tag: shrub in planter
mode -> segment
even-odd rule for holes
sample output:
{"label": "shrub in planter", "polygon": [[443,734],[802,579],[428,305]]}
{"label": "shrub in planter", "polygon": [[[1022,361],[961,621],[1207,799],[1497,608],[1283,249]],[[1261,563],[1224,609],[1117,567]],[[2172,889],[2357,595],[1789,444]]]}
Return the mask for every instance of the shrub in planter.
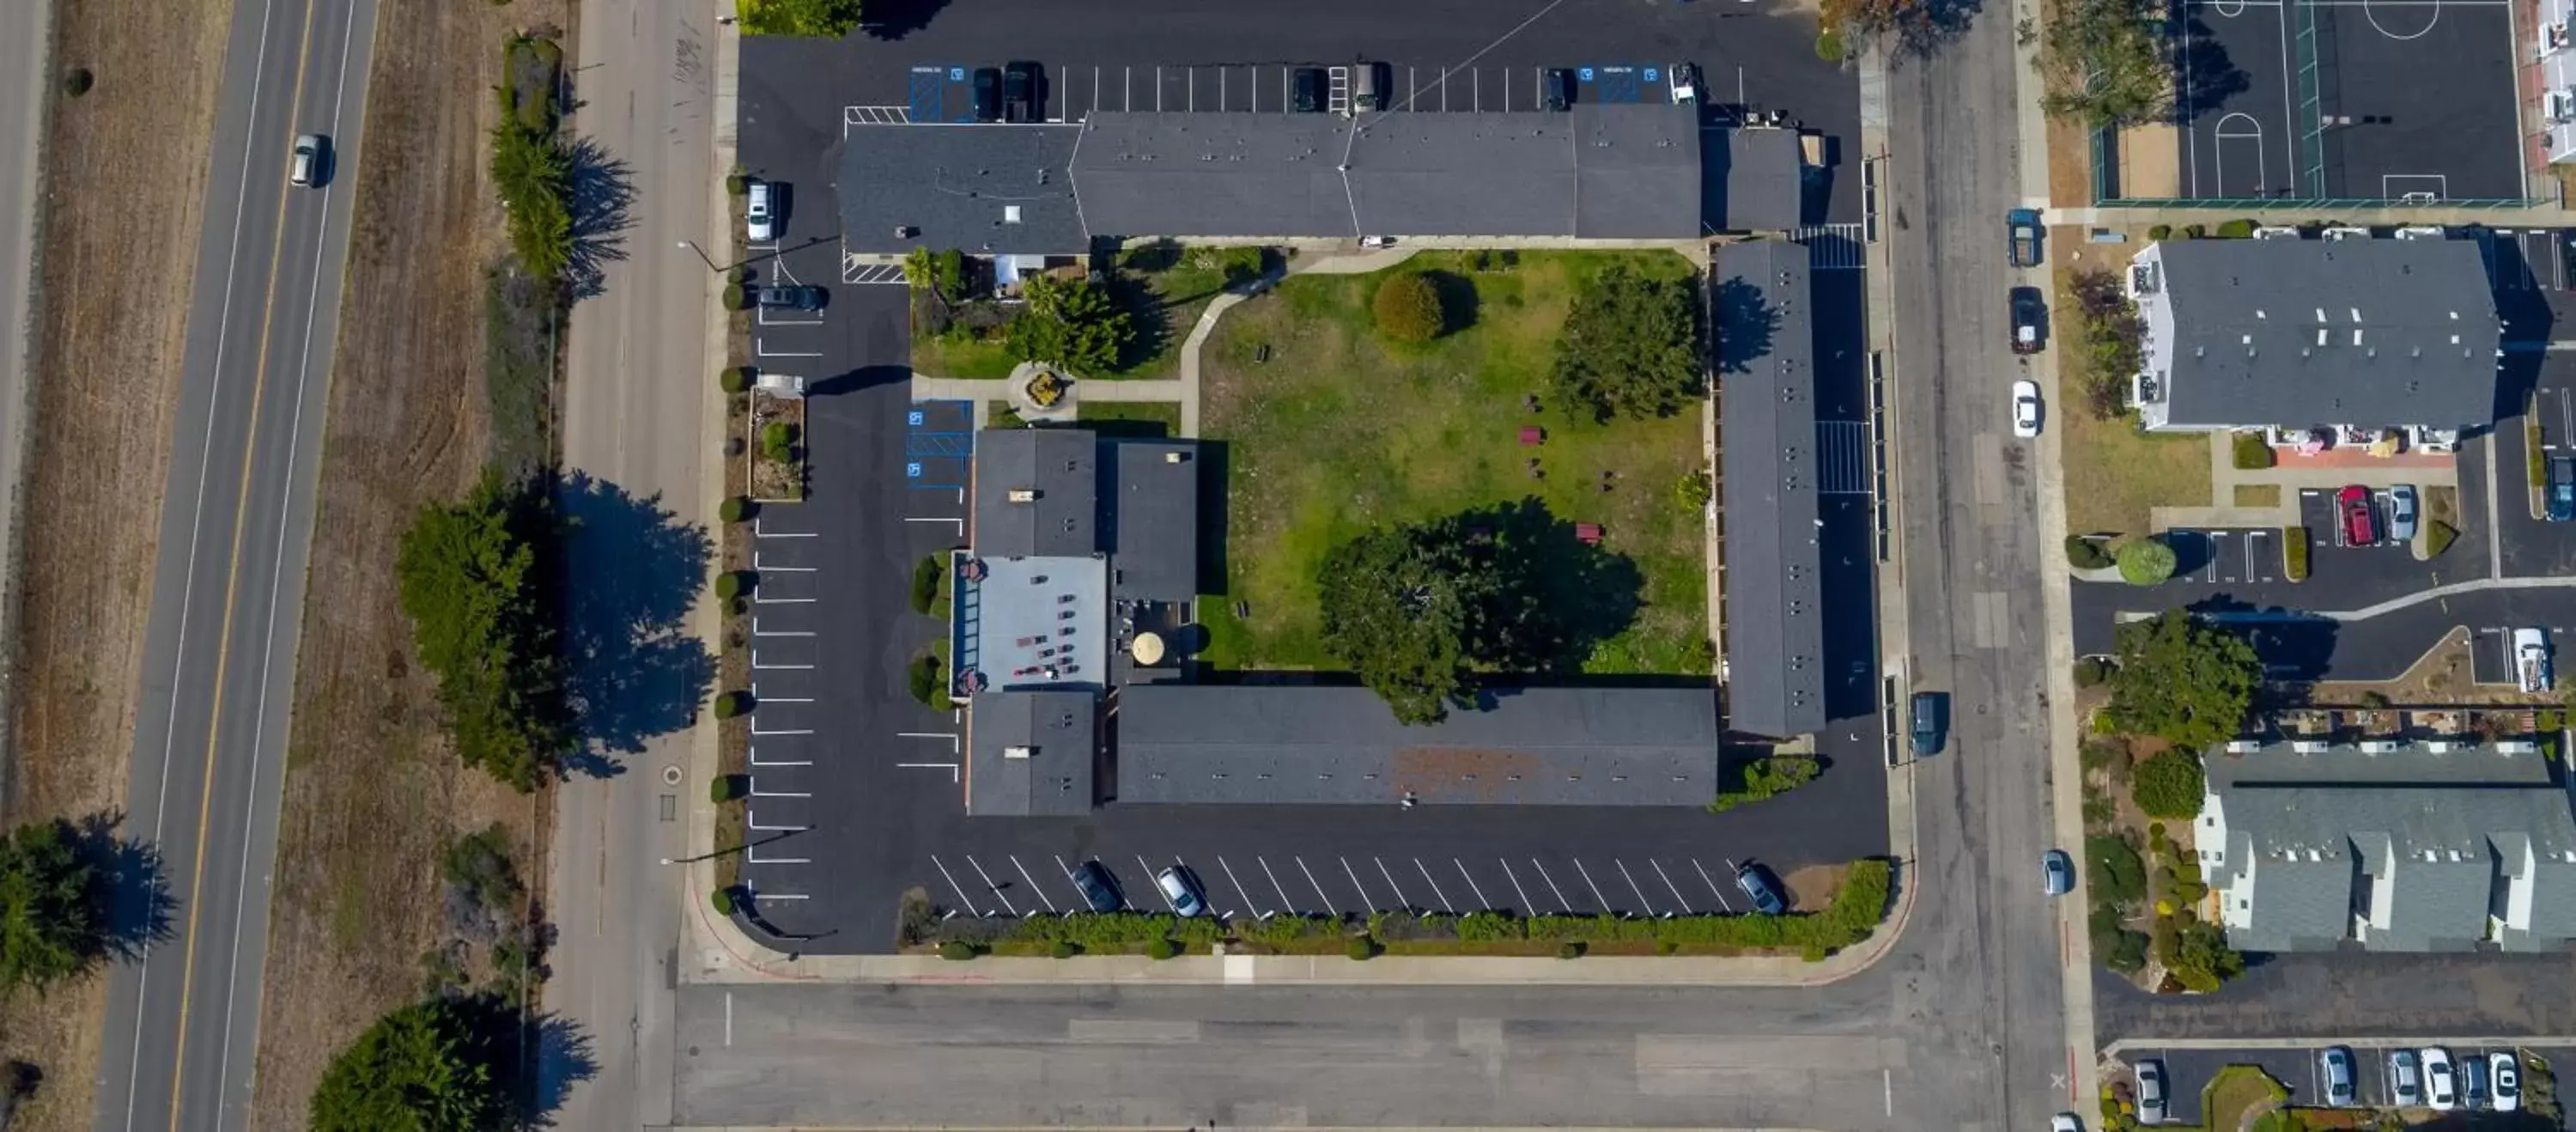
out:
{"label": "shrub in planter", "polygon": [[2239,218],[2222,222],[2218,227],[2217,233],[2221,238],[2238,239],[2250,238],[2253,234],[2256,226],[2252,219]]}
{"label": "shrub in planter", "polygon": [[2198,239],[2207,237],[2208,231],[2205,225],[2198,223],[2191,223],[2184,226],[2180,234],[2187,238]]}
{"label": "shrub in planter", "polygon": [[715,698],[712,708],[717,719],[721,720],[733,718],[747,713],[753,706],[751,692],[740,690],[723,692]]}
{"label": "shrub in planter", "polygon": [[2233,466],[2241,470],[2263,470],[2275,466],[2276,454],[2260,433],[2238,432],[2231,437]]}
{"label": "shrub in planter", "polygon": [[1380,947],[1374,939],[1366,935],[1359,935],[1348,940],[1347,953],[1349,959],[1362,961],[1371,959],[1380,953]]}
{"label": "shrub in planter", "polygon": [[1557,951],[1558,958],[1565,960],[1570,960],[1582,957],[1586,952],[1586,945],[1583,941],[1575,940],[1567,940],[1560,944]]}
{"label": "shrub in planter", "polygon": [[924,655],[907,664],[907,678],[910,694],[919,702],[929,707],[942,708],[946,706],[946,674],[944,666],[936,655]]}
{"label": "shrub in planter", "polygon": [[2068,535],[2064,541],[2064,550],[2072,568],[2089,570],[2106,568],[2113,565],[2113,560],[2098,541],[2082,535]]}
{"label": "shrub in planter", "polygon": [[2309,575],[2309,556],[2310,550],[2307,531],[2302,525],[2283,528],[2282,539],[2284,562],[2284,577],[2293,582],[2305,580]]}
{"label": "shrub in planter", "polygon": [[749,588],[747,571],[727,571],[719,574],[715,579],[714,591],[718,599],[729,602],[738,597]]}
{"label": "shrub in planter", "polygon": [[749,179],[746,175],[738,172],[727,175],[725,182],[726,188],[729,195],[739,197],[747,194]]}
{"label": "shrub in planter", "polygon": [[2109,661],[2101,657],[2088,656],[2080,659],[2076,662],[2073,672],[2074,683],[2080,688],[2089,688],[2101,685],[2108,678],[2111,668]]}
{"label": "shrub in planter", "polygon": [[1149,941],[1146,946],[1147,957],[1157,960],[1167,960],[1175,957],[1181,952],[1180,944],[1167,937],[1158,937]]}
{"label": "shrub in planter", "polygon": [[2115,556],[2122,579],[2132,585],[2147,586],[2159,584],[2172,576],[2177,565],[2177,558],[2173,549],[2160,540],[2152,538],[2141,538],[2123,545]]}
{"label": "shrub in planter", "polygon": [[714,890],[711,895],[712,906],[718,915],[729,917],[735,913],[737,902],[734,889],[729,887],[721,887]]}
{"label": "shrub in planter", "polygon": [[2457,529],[2446,523],[2436,520],[2427,524],[2425,539],[2427,557],[2439,557],[2456,539],[2458,534]]}
{"label": "shrub in planter", "polygon": [[1051,957],[1057,959],[1069,959],[1082,953],[1083,949],[1080,945],[1070,940],[1058,940],[1052,946],[1050,950]]}
{"label": "shrub in planter", "polygon": [[1819,33],[1814,45],[1814,53],[1820,60],[1831,63],[1840,63],[1846,58],[1847,47],[1840,33],[1830,28]]}
{"label": "shrub in planter", "polygon": [[745,776],[728,774],[716,776],[710,780],[709,789],[710,801],[717,805],[742,798],[746,791]]}
{"label": "shrub in planter", "polygon": [[727,394],[739,395],[747,392],[752,385],[753,375],[749,366],[731,366],[720,371],[719,380],[720,388]]}
{"label": "shrub in planter", "polygon": [[720,504],[719,513],[721,521],[728,523],[737,523],[749,518],[752,513],[752,506],[750,500],[741,496],[734,496],[726,499]]}
{"label": "shrub in planter", "polygon": [[972,943],[958,940],[951,940],[941,944],[939,950],[940,956],[944,959],[952,961],[966,961],[976,959],[981,953],[981,949]]}
{"label": "shrub in planter", "polygon": [[929,555],[916,562],[910,582],[909,598],[911,607],[916,614],[929,615],[936,602],[940,583],[947,568],[945,556]]}
{"label": "shrub in planter", "polygon": [[2163,224],[2151,225],[2148,231],[2148,238],[2152,241],[2161,241],[2169,238],[2172,232],[2171,226]]}
{"label": "shrub in planter", "polygon": [[728,285],[722,294],[722,304],[727,311],[742,311],[748,306],[749,298],[746,288],[740,284]]}

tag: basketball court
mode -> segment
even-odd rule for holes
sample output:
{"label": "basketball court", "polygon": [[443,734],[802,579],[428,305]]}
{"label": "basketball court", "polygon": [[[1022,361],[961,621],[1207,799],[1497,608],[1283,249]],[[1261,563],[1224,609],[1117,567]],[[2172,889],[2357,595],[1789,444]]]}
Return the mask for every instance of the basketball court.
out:
{"label": "basketball court", "polygon": [[2515,27],[2509,0],[2184,0],[2176,37],[2181,195],[2192,198],[2359,199],[2422,202],[2512,199],[2526,197],[2515,85]]}

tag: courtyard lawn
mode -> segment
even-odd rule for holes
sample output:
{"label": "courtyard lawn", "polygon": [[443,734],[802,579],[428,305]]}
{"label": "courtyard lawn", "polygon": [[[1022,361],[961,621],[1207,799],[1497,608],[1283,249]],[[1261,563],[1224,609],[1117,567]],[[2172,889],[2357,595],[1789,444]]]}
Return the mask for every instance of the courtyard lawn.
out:
{"label": "courtyard lawn", "polygon": [[916,333],[912,335],[911,365],[915,372],[926,376],[969,379],[994,379],[1007,377],[1018,362],[1008,351],[999,332],[981,340],[962,330],[952,330],[949,334],[937,336]]}
{"label": "courtyard lawn", "polygon": [[2065,430],[2062,445],[2067,533],[2140,535],[2148,532],[2153,506],[2212,506],[2211,437],[2197,434],[2151,435],[2138,432],[2125,417],[2104,421],[2094,419],[2079,405],[2055,417]]}
{"label": "courtyard lawn", "polygon": [[[1226,278],[1223,267],[1200,249],[1159,242],[1127,250],[1120,257],[1120,267],[1110,286],[1122,309],[1128,311],[1136,335],[1121,354],[1119,372],[1084,376],[1112,379],[1159,379],[1177,376],[1179,348],[1209,304],[1225,290]],[[1261,255],[1275,262],[1276,253],[1257,248]]]}
{"label": "courtyard lawn", "polygon": [[[1688,275],[1689,263],[1673,253],[1521,252],[1514,267],[1476,272],[1473,253],[1424,253],[1393,270],[1446,272],[1455,329],[1425,345],[1387,344],[1373,332],[1369,301],[1384,276],[1301,275],[1227,312],[1202,354],[1203,432],[1221,445],[1229,492],[1222,538],[1228,585],[1201,606],[1211,640],[1204,659],[1225,669],[1339,669],[1321,641],[1317,571],[1331,547],[1368,529],[1536,497],[1560,522],[1601,524],[1604,550],[1629,556],[1644,580],[1636,619],[1595,648],[1583,668],[1599,674],[1681,674],[1707,671],[1707,602],[1702,512],[1678,498],[1677,485],[1704,467],[1701,411],[1695,407],[1671,418],[1599,424],[1558,411],[1550,394],[1555,342],[1576,281],[1618,261],[1662,278]],[[1544,444],[1524,447],[1518,433],[1529,424],[1545,430]],[[1525,465],[1535,456],[1546,474],[1533,479]]]}

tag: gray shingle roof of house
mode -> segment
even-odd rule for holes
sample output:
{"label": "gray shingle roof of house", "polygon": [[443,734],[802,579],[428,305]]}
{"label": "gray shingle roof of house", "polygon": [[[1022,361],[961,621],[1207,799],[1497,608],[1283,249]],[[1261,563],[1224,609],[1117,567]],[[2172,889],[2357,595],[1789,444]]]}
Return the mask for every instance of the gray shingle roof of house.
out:
{"label": "gray shingle roof of house", "polygon": [[[975,553],[989,557],[1086,556],[1100,550],[1096,530],[1098,480],[1096,435],[1086,429],[988,430],[978,435],[975,456]],[[1034,498],[1015,502],[1012,492],[1034,491]]]}
{"label": "gray shingle roof of house", "polygon": [[2567,852],[2550,856],[2527,837],[2515,833],[2494,838],[2507,876],[2530,874],[2533,888],[2528,928],[2506,927],[2500,934],[2500,941],[2507,950],[2555,949],[2576,938],[2576,861]]}
{"label": "gray shingle roof of house", "polygon": [[1452,711],[1443,723],[1420,728],[1401,725],[1374,691],[1344,687],[1162,685],[1122,689],[1117,706],[1117,800],[1123,803],[1397,804],[1409,790],[1423,804],[1618,805],[1705,805],[1715,793],[1719,739],[1710,693],[1691,689],[1527,689],[1496,692],[1487,711]]}
{"label": "gray shingle roof of house", "polygon": [[1641,104],[1578,106],[1570,113],[1432,114],[1394,113],[1347,120],[1323,115],[1094,113],[1084,124],[1070,167],[1088,232],[1104,236],[1353,237],[1363,235],[1470,236],[1548,235],[1593,238],[1691,238],[1701,233],[1699,133],[1693,108]]}
{"label": "gray shingle roof of house", "polygon": [[1722,247],[1716,264],[1719,356],[1726,361],[1719,392],[1722,468],[1729,727],[1737,731],[1779,737],[1815,732],[1825,724],[1816,448],[1808,253],[1804,246],[1780,241],[1759,241]]}
{"label": "gray shingle roof of house", "polygon": [[1804,223],[1804,168],[1799,131],[1779,128],[1738,128],[1725,131],[1725,145],[1711,148],[1711,160],[1723,162],[1722,200],[1711,223],[1724,231],[1786,231]]}
{"label": "gray shingle roof of house", "polygon": [[1075,815],[1088,813],[1094,806],[1095,698],[1091,692],[988,692],[973,699],[967,783],[967,812],[985,816]]}
{"label": "gray shingle roof of house", "polygon": [[1198,446],[1194,441],[1120,440],[1105,446],[1110,464],[1111,506],[1106,509],[1101,546],[1112,555],[1111,595],[1115,598],[1171,602],[1190,601],[1197,595],[1200,464]]}
{"label": "gray shingle roof of house", "polygon": [[2453,427],[2485,425],[2493,420],[2501,329],[2479,247],[2469,240],[2169,240],[2158,245],[2174,318],[2168,424],[2190,426],[2338,424]]}
{"label": "gray shingle roof of house", "polygon": [[[1080,127],[1024,125],[850,125],[842,155],[838,188],[842,242],[850,252],[901,253],[916,247],[951,248],[977,254],[1081,254],[1090,247],[1067,170]],[[821,222],[798,223],[789,218],[790,239],[798,229],[813,234]],[[912,237],[897,237],[897,227],[918,229]]]}
{"label": "gray shingle roof of house", "polygon": [[2356,870],[2349,843],[2319,847],[2318,860],[2309,861],[2304,853],[2293,859],[2245,857],[2251,839],[2239,833],[2229,862],[2245,862],[2253,871],[2253,924],[2231,936],[2232,944],[2242,950],[2265,951],[2330,949],[2351,935],[2353,888]]}
{"label": "gray shingle roof of house", "polygon": [[2446,750],[2436,752],[2428,742],[2417,739],[2398,752],[2368,753],[2355,744],[2335,744],[2320,752],[2299,752],[2288,742],[2271,742],[2247,753],[2213,752],[2206,757],[2207,781],[2213,789],[2242,782],[2307,785],[2433,785],[2456,787],[2472,784],[2546,785],[2551,781],[2549,763],[2535,751],[2507,752],[2481,740],[2454,743]]}

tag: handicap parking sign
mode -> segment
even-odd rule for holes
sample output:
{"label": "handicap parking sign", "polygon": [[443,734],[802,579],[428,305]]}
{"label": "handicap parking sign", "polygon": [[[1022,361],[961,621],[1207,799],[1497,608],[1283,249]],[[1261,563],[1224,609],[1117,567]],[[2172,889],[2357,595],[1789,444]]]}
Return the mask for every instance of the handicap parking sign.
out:
{"label": "handicap parking sign", "polygon": [[908,412],[908,425],[915,428],[922,426],[925,420],[923,412],[916,409]]}
{"label": "handicap parking sign", "polygon": [[1659,68],[1649,67],[1644,72],[1644,79],[1648,82],[1655,82],[1659,81]]}
{"label": "handicap parking sign", "polygon": [[906,467],[907,478],[919,479],[923,471],[922,465],[918,462],[907,462]]}
{"label": "handicap parking sign", "polygon": [[1594,68],[1587,66],[1579,69],[1579,77],[1581,81],[1588,82],[1593,81],[1595,77]]}
{"label": "handicap parking sign", "polygon": [[964,81],[965,77],[965,69],[962,67],[952,67],[949,71],[949,77],[950,81]]}

